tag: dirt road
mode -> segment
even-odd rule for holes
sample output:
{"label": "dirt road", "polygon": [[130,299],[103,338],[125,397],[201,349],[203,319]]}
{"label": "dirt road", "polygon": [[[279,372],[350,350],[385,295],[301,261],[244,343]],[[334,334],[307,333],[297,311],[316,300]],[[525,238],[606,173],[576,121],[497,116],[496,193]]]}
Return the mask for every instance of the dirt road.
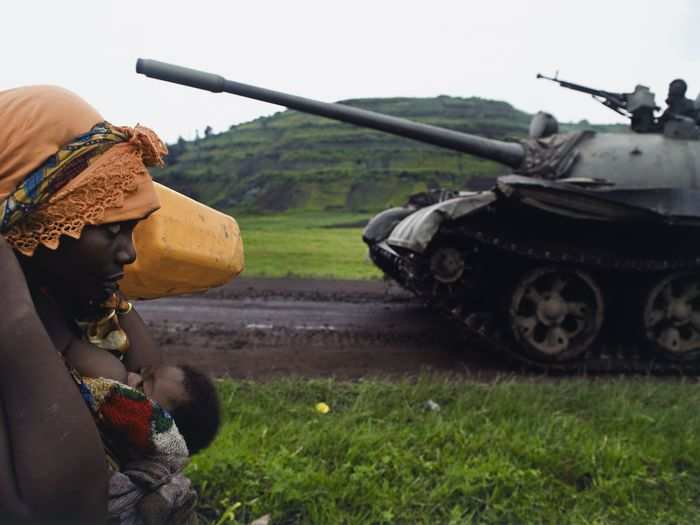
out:
{"label": "dirt road", "polygon": [[203,295],[138,302],[137,308],[171,359],[191,363],[218,375],[262,379],[283,375],[314,377],[332,376],[345,379],[373,375],[413,375],[422,370],[444,371],[491,376],[504,370],[498,361],[466,341],[454,326],[438,317],[404,291],[380,281],[349,281],[241,278],[226,286]]}

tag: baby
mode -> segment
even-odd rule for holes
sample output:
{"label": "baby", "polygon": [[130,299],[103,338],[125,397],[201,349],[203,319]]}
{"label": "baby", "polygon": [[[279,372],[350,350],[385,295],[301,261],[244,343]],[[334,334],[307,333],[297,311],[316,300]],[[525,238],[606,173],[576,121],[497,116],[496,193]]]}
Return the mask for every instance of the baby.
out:
{"label": "baby", "polygon": [[85,343],[73,344],[65,351],[65,358],[74,370],[83,395],[91,409],[107,447],[117,464],[122,465],[134,460],[149,458],[173,463],[172,467],[184,462],[186,458],[204,448],[214,439],[220,423],[219,404],[215,388],[210,379],[199,371],[187,365],[162,365],[152,368],[142,369],[139,374],[129,373],[119,359],[110,353]]}

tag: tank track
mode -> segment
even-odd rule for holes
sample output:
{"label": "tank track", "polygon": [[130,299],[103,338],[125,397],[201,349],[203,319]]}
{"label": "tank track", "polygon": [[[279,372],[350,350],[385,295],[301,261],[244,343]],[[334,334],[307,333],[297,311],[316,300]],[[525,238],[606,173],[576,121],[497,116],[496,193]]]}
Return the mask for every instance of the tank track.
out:
{"label": "tank track", "polygon": [[[510,364],[528,372],[556,374],[639,374],[700,376],[700,360],[688,361],[674,361],[659,355],[653,355],[640,344],[628,341],[623,346],[619,343],[597,342],[594,347],[572,361],[561,362],[557,361],[546,362],[533,359],[521,352],[512,338],[503,334],[503,325],[495,322],[494,313],[476,311],[465,306],[446,303],[416,283],[421,273],[416,264],[401,255],[380,250],[373,250],[371,256],[376,265],[392,276],[403,286],[425,300],[460,325],[468,336],[478,340],[503,355]],[[541,265],[569,264],[599,271],[633,272],[641,274],[700,270],[700,257],[691,256],[674,259],[640,259],[632,257],[613,256],[609,253],[571,249],[559,250],[549,245],[546,249],[510,239],[502,235],[493,235],[486,231],[461,228],[457,231],[446,232],[448,236],[455,235],[473,240],[477,246],[488,247],[501,254],[506,254]]]}
{"label": "tank track", "polygon": [[602,270],[632,271],[645,272],[676,271],[687,271],[700,269],[700,256],[678,258],[673,260],[669,259],[649,259],[641,260],[636,258],[613,255],[603,252],[595,252],[580,250],[573,248],[563,251],[559,251],[552,248],[544,249],[540,247],[529,246],[525,243],[515,241],[501,235],[497,236],[483,231],[466,231],[462,233],[481,244],[490,246],[495,249],[528,259],[553,264],[577,264]]}
{"label": "tank track", "polygon": [[[510,362],[530,372],[560,374],[640,374],[700,376],[700,360],[690,361],[674,361],[655,355],[630,341],[623,346],[600,342],[596,343],[594,348],[586,352],[572,362],[542,362],[530,358],[519,350],[511,339],[503,336],[501,330],[497,330],[490,314],[467,311],[459,307],[444,312],[459,323],[469,335],[481,340],[487,345],[508,358]],[[648,259],[642,260],[629,257],[612,256],[608,253],[577,250],[559,251],[551,247],[544,249],[482,231],[463,232],[480,244],[489,246],[498,251],[543,264],[572,264],[594,269],[645,273],[650,272],[690,271],[700,269],[700,257],[688,257],[676,259]]]}
{"label": "tank track", "polygon": [[507,358],[510,364],[526,372],[568,375],[591,374],[629,374],[695,376],[700,375],[700,362],[683,363],[647,356],[642,352],[633,352],[629,349],[614,349],[602,344],[582,355],[580,359],[572,362],[555,362],[547,363],[531,359],[516,349],[511,341],[502,337],[489,318],[478,313],[470,313],[457,309],[443,312],[462,325],[467,335],[481,341]]}

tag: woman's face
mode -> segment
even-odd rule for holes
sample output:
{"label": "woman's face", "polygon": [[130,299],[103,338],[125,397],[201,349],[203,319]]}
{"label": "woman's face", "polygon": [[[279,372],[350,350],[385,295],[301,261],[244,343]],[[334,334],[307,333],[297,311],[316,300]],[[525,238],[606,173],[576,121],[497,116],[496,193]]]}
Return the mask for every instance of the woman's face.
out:
{"label": "woman's face", "polygon": [[72,302],[85,306],[103,301],[108,298],[116,291],[118,282],[124,275],[124,266],[133,263],[136,259],[136,253],[133,242],[133,230],[138,221],[134,220],[94,226],[85,226],[79,239],[62,236],[57,250],[51,250],[41,246],[32,258],[31,267],[39,271],[43,284],[63,295],[68,295]]}

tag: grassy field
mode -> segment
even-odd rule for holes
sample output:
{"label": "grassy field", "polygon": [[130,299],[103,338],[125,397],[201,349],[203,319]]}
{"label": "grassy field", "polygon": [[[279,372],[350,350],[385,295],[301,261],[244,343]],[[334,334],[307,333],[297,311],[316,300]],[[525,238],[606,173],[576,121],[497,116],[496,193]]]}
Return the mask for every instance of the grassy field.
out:
{"label": "grassy field", "polygon": [[380,278],[382,274],[368,259],[366,245],[361,241],[362,225],[371,217],[367,214],[337,213],[287,213],[289,214],[236,216],[242,231],[245,252],[246,266],[243,276],[290,277],[328,277],[354,279]]}
{"label": "grassy field", "polygon": [[[366,381],[350,383],[286,380],[262,384],[226,381],[219,384],[225,407],[225,426],[211,449],[193,459],[188,471],[200,490],[202,511],[212,523],[244,523],[270,512],[273,523],[354,524],[410,523],[481,524],[699,524],[700,474],[700,420],[697,416],[700,394],[696,382],[636,378],[602,380],[568,379],[559,382],[505,379],[488,384],[460,382],[425,376],[416,381],[397,383]],[[314,409],[317,402],[326,402],[332,410],[324,415]],[[439,411],[427,409],[429,399],[439,405]]]}
{"label": "grassy field", "polygon": [[[395,383],[372,380],[356,382],[281,380],[269,383],[222,381],[220,385],[226,422],[213,447],[193,459],[188,472],[199,489],[205,523],[245,524],[264,514],[272,514],[272,524],[660,524],[700,524],[700,444],[699,391],[697,381],[638,378],[601,379],[565,378],[559,381],[505,378],[488,384],[458,381],[426,375],[416,380]],[[360,226],[366,214],[294,214],[238,217],[246,249],[246,276],[377,278],[380,274],[367,259]],[[324,415],[314,409],[317,403],[326,402],[331,410]],[[429,410],[428,401],[438,403],[440,410]]]}

